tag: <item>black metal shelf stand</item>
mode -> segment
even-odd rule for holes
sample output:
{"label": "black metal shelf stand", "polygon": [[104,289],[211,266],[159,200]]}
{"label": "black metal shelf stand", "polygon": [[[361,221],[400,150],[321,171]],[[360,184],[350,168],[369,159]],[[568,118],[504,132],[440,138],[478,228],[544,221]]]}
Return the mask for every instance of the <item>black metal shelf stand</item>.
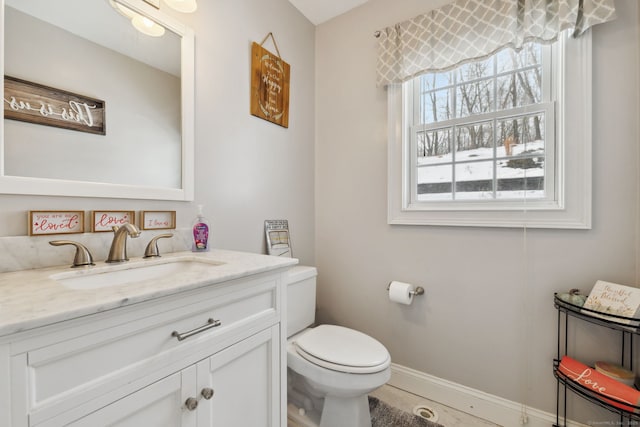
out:
{"label": "black metal shelf stand", "polygon": [[[567,427],[567,394],[568,390],[588,401],[607,409],[620,417],[620,425],[636,425],[640,425],[640,406],[631,405],[609,397],[605,397],[589,389],[567,377],[558,369],[562,356],[568,353],[568,339],[569,317],[573,317],[604,327],[621,332],[621,365],[633,371],[634,363],[633,344],[634,336],[640,334],[640,319],[602,313],[572,304],[559,298],[558,294],[554,294],[554,305],[558,311],[557,337],[557,357],[554,361],[553,368],[554,375],[557,379],[556,402],[556,422],[553,427]],[[624,408],[617,407],[615,403],[624,406]],[[596,317],[604,314],[606,318]]]}

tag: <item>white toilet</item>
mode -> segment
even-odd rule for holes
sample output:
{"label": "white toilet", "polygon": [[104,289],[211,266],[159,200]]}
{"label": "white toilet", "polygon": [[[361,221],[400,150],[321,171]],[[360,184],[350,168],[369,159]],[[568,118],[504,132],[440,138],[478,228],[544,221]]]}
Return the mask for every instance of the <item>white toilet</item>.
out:
{"label": "white toilet", "polygon": [[320,414],[319,427],[371,427],[371,422],[367,394],[386,383],[390,377],[390,354],[380,342],[365,334],[348,328],[331,325],[312,326],[315,320],[315,303],[317,270],[313,267],[296,266],[289,270],[289,279],[287,289],[287,327],[288,401],[303,412]]}

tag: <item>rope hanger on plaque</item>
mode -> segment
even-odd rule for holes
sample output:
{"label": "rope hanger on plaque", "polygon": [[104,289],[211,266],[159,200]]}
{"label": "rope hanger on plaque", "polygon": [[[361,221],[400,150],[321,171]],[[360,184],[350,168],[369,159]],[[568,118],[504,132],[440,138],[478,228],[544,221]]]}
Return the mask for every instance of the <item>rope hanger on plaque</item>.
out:
{"label": "rope hanger on plaque", "polygon": [[[284,127],[288,128],[289,105],[290,67],[281,57],[275,38],[270,31],[260,44],[253,42],[252,47],[251,80],[251,114]],[[264,48],[264,43],[271,37],[277,53],[276,55]]]}

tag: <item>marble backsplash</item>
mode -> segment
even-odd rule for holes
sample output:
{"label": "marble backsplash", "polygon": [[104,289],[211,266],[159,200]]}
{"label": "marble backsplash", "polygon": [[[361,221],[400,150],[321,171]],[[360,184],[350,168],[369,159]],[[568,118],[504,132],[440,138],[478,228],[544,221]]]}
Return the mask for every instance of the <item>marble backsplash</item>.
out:
{"label": "marble backsplash", "polygon": [[[75,248],[69,245],[61,246],[51,246],[48,241],[57,240],[70,240],[78,242],[87,247],[92,255],[95,262],[101,262],[107,258],[114,233],[108,232],[102,233],[91,233],[41,236],[18,236],[0,237],[0,273],[63,265],[71,265],[75,254]],[[128,238],[127,251],[129,257],[136,257],[143,256],[147,244],[155,236],[159,234],[171,233],[174,237],[158,239],[159,254],[191,250],[191,230],[186,228],[172,230],[143,230],[139,238]]]}

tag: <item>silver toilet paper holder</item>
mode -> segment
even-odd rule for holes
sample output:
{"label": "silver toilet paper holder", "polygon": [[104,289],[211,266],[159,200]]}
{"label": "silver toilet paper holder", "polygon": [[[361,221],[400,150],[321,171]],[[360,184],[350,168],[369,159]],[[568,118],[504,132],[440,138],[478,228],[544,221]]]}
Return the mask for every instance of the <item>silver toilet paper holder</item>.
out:
{"label": "silver toilet paper holder", "polygon": [[[415,290],[411,290],[410,289],[409,294],[413,296],[422,295],[424,294],[424,288],[419,286],[414,289]],[[387,292],[389,292],[391,284],[391,281],[386,288]]]}

